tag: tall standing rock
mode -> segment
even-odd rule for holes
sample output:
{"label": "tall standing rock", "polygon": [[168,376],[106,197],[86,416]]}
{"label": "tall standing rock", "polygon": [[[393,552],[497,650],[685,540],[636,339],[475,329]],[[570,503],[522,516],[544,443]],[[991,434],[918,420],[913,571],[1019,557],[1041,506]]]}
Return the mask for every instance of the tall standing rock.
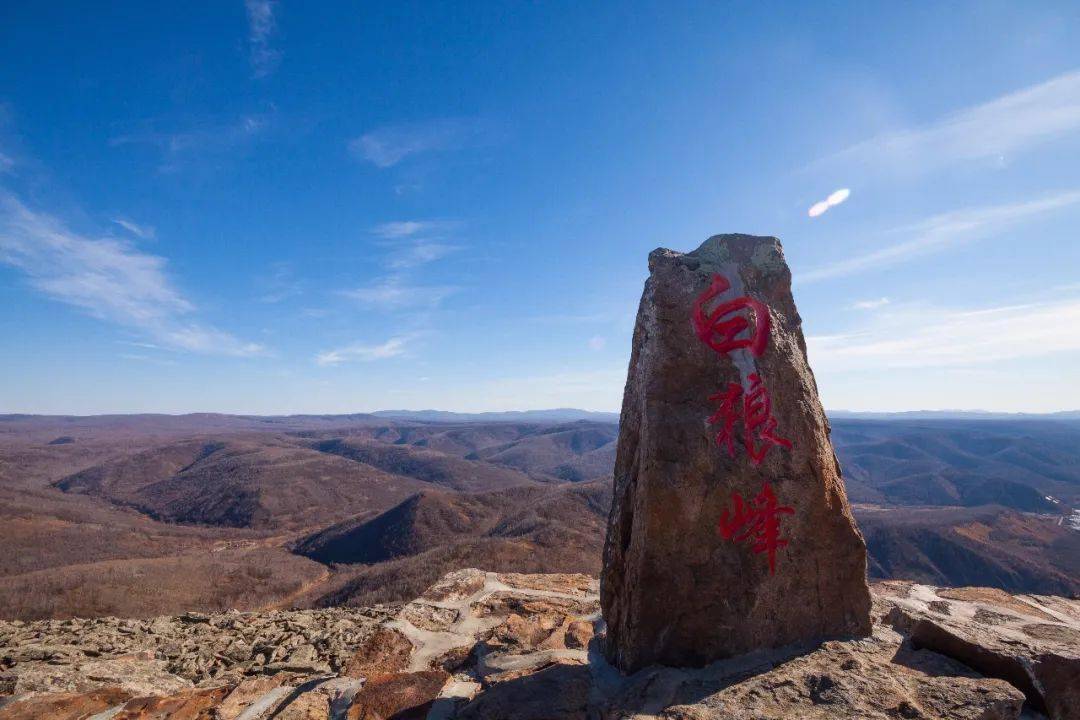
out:
{"label": "tall standing rock", "polygon": [[801,324],[791,293],[791,276],[777,238],[721,234],[687,255],[659,248],[649,256],[650,275],[639,307],[623,404],[615,474],[614,499],[605,547],[601,591],[609,660],[627,672],[655,663],[693,667],[757,649],[869,633],[870,626],[865,544],[854,523],[829,437],[829,428],[808,362]]}

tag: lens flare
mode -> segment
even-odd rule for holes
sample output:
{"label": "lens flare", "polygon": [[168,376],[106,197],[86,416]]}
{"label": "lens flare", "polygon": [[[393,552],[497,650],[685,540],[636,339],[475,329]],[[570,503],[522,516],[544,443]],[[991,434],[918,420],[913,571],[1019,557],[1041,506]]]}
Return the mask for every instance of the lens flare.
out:
{"label": "lens flare", "polygon": [[825,200],[814,203],[808,210],[808,216],[812,218],[817,217],[823,214],[829,209],[842,203],[847,200],[851,193],[850,189],[846,188],[841,188],[830,194]]}

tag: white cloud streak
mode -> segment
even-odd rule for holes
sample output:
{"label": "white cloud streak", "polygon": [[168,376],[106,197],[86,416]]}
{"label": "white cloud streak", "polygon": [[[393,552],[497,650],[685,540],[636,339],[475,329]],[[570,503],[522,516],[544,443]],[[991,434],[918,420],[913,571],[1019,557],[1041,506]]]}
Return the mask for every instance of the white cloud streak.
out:
{"label": "white cloud streak", "polygon": [[276,20],[274,16],[276,4],[273,0],[245,0],[245,8],[247,13],[249,25],[249,58],[253,75],[256,79],[265,77],[273,73],[281,61],[281,53],[271,46],[270,41],[276,27]]}
{"label": "white cloud streak", "polygon": [[139,224],[126,218],[114,218],[112,222],[138,238],[143,239],[154,239],[156,236],[156,230],[152,226]]}
{"label": "white cloud streak", "polygon": [[407,158],[425,153],[457,149],[476,142],[482,133],[479,123],[475,120],[459,118],[449,118],[438,120],[382,126],[349,141],[348,148],[353,155],[383,169],[395,166]]}
{"label": "white cloud streak", "polygon": [[382,344],[374,345],[358,343],[335,349],[318,353],[315,358],[315,363],[320,366],[336,366],[346,362],[357,361],[363,361],[367,362],[392,358],[401,356],[406,353],[408,343],[412,340],[414,336],[401,336],[391,338]]}
{"label": "white cloud streak", "polygon": [[460,289],[454,286],[409,285],[401,276],[390,276],[368,286],[351,290],[342,291],[342,295],[367,306],[389,309],[404,309],[434,307]]}
{"label": "white cloud streak", "polygon": [[412,243],[394,252],[388,262],[391,268],[400,269],[410,268],[436,261],[452,254],[460,250],[460,246],[438,242],[421,240]]}
{"label": "white cloud streak", "polygon": [[89,238],[72,231],[52,216],[32,211],[12,196],[0,193],[0,261],[19,269],[27,275],[33,287],[54,299],[76,307],[96,318],[138,331],[164,347],[200,353],[237,356],[255,355],[265,351],[260,345],[244,342],[230,334],[187,319],[194,312],[194,306],[174,288],[165,273],[165,259],[144,253],[125,243],[111,238]]}
{"label": "white cloud streak", "polygon": [[863,310],[873,310],[878,309],[887,305],[891,302],[888,297],[881,297],[881,298],[857,301],[852,304],[852,309]]}
{"label": "white cloud streak", "polygon": [[937,215],[915,224],[893,231],[888,234],[909,236],[911,238],[869,253],[843,260],[796,275],[798,282],[808,283],[856,274],[898,264],[914,258],[938,252],[948,247],[978,240],[998,234],[1016,222],[1080,203],[1080,191],[1068,191],[1034,200],[1000,205],[966,209]]}
{"label": "white cloud streak", "polygon": [[266,133],[271,124],[269,115],[259,114],[247,114],[236,118],[227,120],[211,118],[205,119],[182,131],[164,132],[153,129],[118,135],[109,139],[108,144],[113,147],[141,145],[153,147],[160,151],[162,158],[159,171],[165,173],[175,172],[199,158],[224,157],[254,142]]}
{"label": "white cloud streak", "polygon": [[447,223],[439,221],[423,221],[410,220],[406,221],[395,221],[382,223],[372,228],[372,234],[385,239],[394,239],[411,237],[420,234],[425,234],[433,232],[440,232],[447,228]]}
{"label": "white cloud streak", "polygon": [[964,109],[925,126],[884,135],[861,142],[814,165],[850,162],[872,164],[889,161],[910,166],[912,170],[923,171],[959,161],[972,161],[1014,154],[1039,144],[1074,134],[1080,129],[1080,69],[978,105]]}
{"label": "white cloud streak", "polygon": [[893,368],[912,368],[986,365],[1013,359],[1041,357],[1057,353],[1080,352],[1080,334],[1072,330],[1080,325],[1080,297],[1052,301],[966,310],[919,307],[874,315],[874,322],[859,331],[839,335],[811,337],[807,338],[809,358],[816,370],[827,372],[860,370],[883,371]]}
{"label": "white cloud streak", "polygon": [[370,233],[383,240],[392,248],[388,262],[389,267],[396,269],[407,269],[439,260],[462,249],[460,245],[445,242],[445,236],[459,226],[457,222],[440,220],[436,221],[407,220],[382,223],[372,228]]}

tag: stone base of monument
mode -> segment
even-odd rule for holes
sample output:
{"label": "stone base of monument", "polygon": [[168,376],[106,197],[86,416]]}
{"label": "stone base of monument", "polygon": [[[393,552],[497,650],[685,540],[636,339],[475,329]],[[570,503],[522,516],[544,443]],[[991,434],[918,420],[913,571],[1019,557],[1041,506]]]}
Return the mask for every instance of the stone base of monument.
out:
{"label": "stone base of monument", "polygon": [[751,652],[870,634],[865,544],[853,520],[808,359],[799,316],[791,291],[791,275],[776,238],[741,235],[713,236],[690,254],[660,249],[649,254],[649,276],[640,302],[622,410],[611,512],[601,582],[601,599],[608,632],[607,655],[612,664],[629,673],[649,665],[698,666]]}
{"label": "stone base of monument", "polygon": [[[950,657],[925,649],[916,649],[905,634],[894,629],[891,621],[898,590],[884,586],[881,593],[875,592],[875,621],[867,638],[827,641],[818,645],[760,650],[692,669],[650,665],[631,674],[622,673],[605,659],[602,621],[585,658],[566,658],[530,664],[527,651],[515,655],[524,668],[518,673],[495,677],[453,717],[489,720],[512,718],[516,720],[743,720],[750,718],[777,720],[895,720],[899,718],[948,718],[952,720],[1012,720],[1039,715],[1024,712],[1025,694],[1005,680],[989,678]],[[915,585],[913,592],[925,594],[935,589]],[[1037,598],[1052,605],[1063,601],[1056,598]]]}

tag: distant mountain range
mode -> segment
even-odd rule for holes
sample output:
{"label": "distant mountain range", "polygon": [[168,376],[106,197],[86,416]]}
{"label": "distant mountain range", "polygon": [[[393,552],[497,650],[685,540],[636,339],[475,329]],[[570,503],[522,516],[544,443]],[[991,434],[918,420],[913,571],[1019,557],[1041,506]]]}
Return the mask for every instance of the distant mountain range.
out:
{"label": "distant mountain range", "polygon": [[618,422],[619,414],[614,412],[589,411],[570,408],[557,409],[470,413],[434,410],[391,410],[377,411],[371,414],[378,417],[428,422],[570,422],[584,420],[599,422]]}
{"label": "distant mountain range", "polygon": [[[570,408],[513,411],[498,411],[471,413],[430,409],[422,410],[382,410],[366,413],[265,415],[239,415],[220,413],[165,414],[156,413],[76,415],[0,414],[0,425],[15,423],[26,425],[66,424],[73,427],[90,424],[97,428],[113,424],[131,427],[134,420],[161,430],[197,429],[263,429],[270,427],[297,429],[303,427],[317,429],[340,425],[370,425],[392,420],[419,422],[460,423],[526,422],[531,423],[559,423],[581,421],[618,423],[619,412],[593,411]],[[828,417],[836,419],[891,420],[1080,420],[1080,409],[1047,413],[1012,413],[975,410],[919,410],[892,412],[854,411],[840,409],[827,411]]]}
{"label": "distant mountain range", "polygon": [[983,411],[951,410],[924,410],[893,412],[871,412],[840,410],[831,410],[826,413],[831,418],[873,419],[892,420],[1023,420],[1027,419],[1038,420],[1080,420],[1080,410],[1063,411],[1048,413],[1026,413],[1022,412],[1012,413]]}

